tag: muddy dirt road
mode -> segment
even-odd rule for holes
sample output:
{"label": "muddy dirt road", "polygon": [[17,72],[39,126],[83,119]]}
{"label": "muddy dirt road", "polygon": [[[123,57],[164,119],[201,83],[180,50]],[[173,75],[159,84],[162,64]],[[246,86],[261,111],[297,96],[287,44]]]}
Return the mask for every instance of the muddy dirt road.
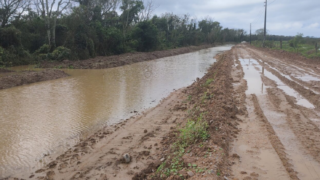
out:
{"label": "muddy dirt road", "polygon": [[234,165],[232,166],[234,177],[240,179],[289,179],[316,180],[320,179],[320,113],[319,109],[320,93],[320,77],[319,64],[311,64],[305,63],[303,59],[287,59],[276,54],[266,53],[258,49],[243,45],[239,45],[231,51],[234,58],[234,66],[233,71],[234,87],[239,97],[246,97],[241,99],[243,108],[247,108],[247,113],[242,116],[237,116],[243,121],[240,124],[241,132],[237,138],[233,143],[232,152],[240,156],[240,160],[234,160]]}

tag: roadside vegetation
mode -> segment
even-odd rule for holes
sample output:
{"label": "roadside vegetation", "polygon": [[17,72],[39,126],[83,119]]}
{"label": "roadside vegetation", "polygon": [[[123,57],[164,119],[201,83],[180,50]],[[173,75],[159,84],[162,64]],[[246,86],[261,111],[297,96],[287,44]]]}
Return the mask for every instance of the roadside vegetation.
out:
{"label": "roadside vegetation", "polygon": [[[284,41],[276,40],[268,40],[265,42],[265,46],[272,49],[283,50],[289,52],[297,53],[307,58],[319,58],[320,56],[320,38],[303,37],[303,34],[299,33],[294,37],[293,37],[289,40]],[[262,47],[263,40],[256,40],[252,42],[252,46],[253,45],[257,47]]]}
{"label": "roadside vegetation", "polygon": [[229,42],[239,42],[244,35],[244,30],[223,28],[218,21],[214,21],[210,18],[202,19],[191,19],[189,15],[178,15],[171,13],[167,13],[160,15],[152,15],[155,5],[152,1],[132,0],[62,0],[55,1],[35,0],[28,1],[11,0],[0,0],[0,66],[5,67],[28,64],[35,64],[42,61],[84,60],[98,56],[105,56],[114,55],[137,51],[142,52],[148,52],[156,50],[162,50],[193,45],[207,44]]}

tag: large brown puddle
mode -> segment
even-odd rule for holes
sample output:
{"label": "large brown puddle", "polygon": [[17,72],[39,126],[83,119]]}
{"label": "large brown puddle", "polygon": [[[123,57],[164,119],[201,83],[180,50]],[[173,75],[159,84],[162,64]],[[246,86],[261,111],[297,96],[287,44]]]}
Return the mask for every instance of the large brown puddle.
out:
{"label": "large brown puddle", "polygon": [[44,157],[49,154],[57,154],[76,144],[80,138],[100,127],[109,124],[117,123],[133,115],[133,111],[140,112],[157,104],[172,91],[189,85],[198,77],[202,77],[205,73],[207,68],[215,61],[214,57],[217,53],[231,49],[231,46],[222,46],[182,55],[115,68],[102,70],[64,70],[72,77],[12,88],[0,91],[0,166],[0,178],[17,173],[33,171],[39,168],[50,160]]}

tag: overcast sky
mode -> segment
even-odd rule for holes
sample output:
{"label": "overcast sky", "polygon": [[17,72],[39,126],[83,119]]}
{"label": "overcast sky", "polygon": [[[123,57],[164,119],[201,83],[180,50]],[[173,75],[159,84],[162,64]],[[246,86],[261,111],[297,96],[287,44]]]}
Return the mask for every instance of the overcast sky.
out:
{"label": "overcast sky", "polygon": [[[160,15],[166,12],[172,12],[179,15],[188,14],[193,18],[201,19],[210,16],[212,19],[221,23],[223,27],[245,29],[249,34],[250,27],[250,23],[252,23],[253,32],[258,29],[263,27],[264,15],[264,0],[153,0],[156,7],[154,13]],[[268,0],[267,30],[270,34],[283,35],[295,35],[299,32],[304,34],[304,36],[311,36],[320,37],[320,0]]]}

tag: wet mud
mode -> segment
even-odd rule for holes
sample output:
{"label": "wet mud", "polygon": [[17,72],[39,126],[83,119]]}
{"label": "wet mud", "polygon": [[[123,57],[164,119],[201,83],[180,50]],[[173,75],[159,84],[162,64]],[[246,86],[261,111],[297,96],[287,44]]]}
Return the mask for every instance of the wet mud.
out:
{"label": "wet mud", "polygon": [[6,89],[18,86],[34,83],[44,81],[52,80],[61,78],[69,76],[69,75],[64,72],[64,71],[52,69],[48,69],[39,72],[29,71],[18,72],[13,74],[5,75],[0,77],[0,90],[2,89]]}
{"label": "wet mud", "polygon": [[[234,179],[298,179],[315,180],[320,178],[320,175],[317,170],[320,166],[318,158],[320,148],[318,147],[319,131],[319,120],[318,99],[317,86],[319,74],[317,69],[310,71],[317,63],[308,63],[304,58],[300,59],[295,56],[295,61],[289,62],[287,58],[292,56],[280,55],[274,52],[267,50],[252,47],[249,45],[241,45],[234,48],[234,57],[235,67],[241,65],[244,75],[241,81],[245,81],[242,86],[246,84],[246,88],[239,86],[237,93],[241,93],[242,88],[242,96],[247,96],[243,102],[246,106],[247,113],[243,116],[238,117],[244,121],[240,123],[241,131],[236,141],[232,143],[232,152],[239,155],[241,161],[235,161],[235,165],[232,166]],[[257,173],[259,177],[252,177],[246,176],[251,173]]]}

